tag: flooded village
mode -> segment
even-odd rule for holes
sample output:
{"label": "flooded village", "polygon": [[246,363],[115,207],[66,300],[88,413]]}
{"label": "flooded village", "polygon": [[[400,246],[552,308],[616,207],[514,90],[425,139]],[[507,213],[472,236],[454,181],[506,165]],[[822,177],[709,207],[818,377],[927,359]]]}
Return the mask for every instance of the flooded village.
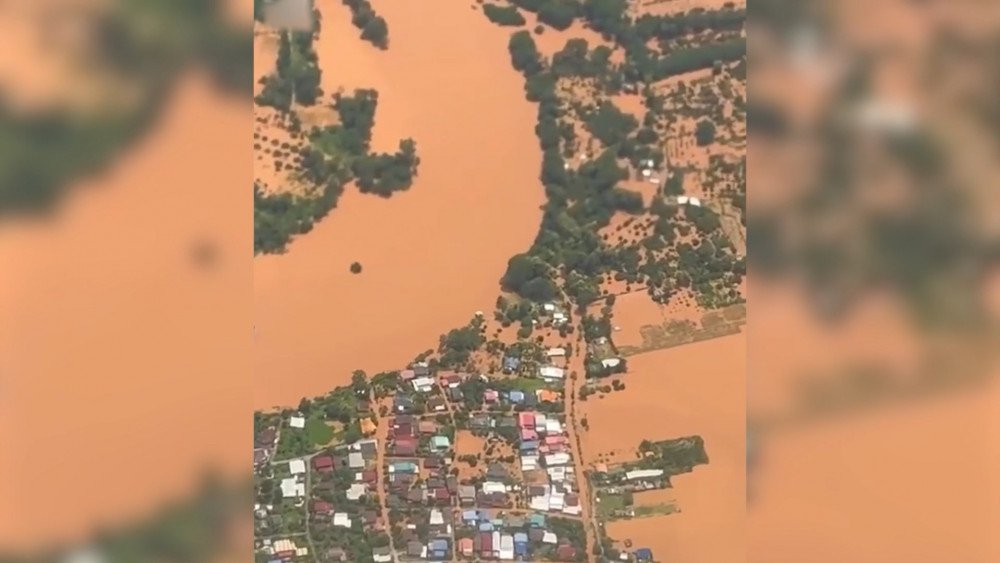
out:
{"label": "flooded village", "polygon": [[[515,0],[441,2],[432,9],[401,0],[316,0],[317,29],[290,39],[258,22],[256,46],[280,61],[260,68],[258,97],[273,103],[285,41],[305,76],[322,69],[310,88],[319,94],[311,104],[294,103],[276,113],[258,103],[257,135],[280,139],[288,131],[292,175],[261,158],[256,191],[268,207],[280,197],[309,211],[305,222],[288,226],[275,214],[268,225],[288,232],[278,252],[258,252],[256,271],[255,549],[258,561],[731,561],[744,550],[745,194],[746,100],[744,2]],[[370,99],[356,149],[343,144],[363,100]],[[303,184],[299,169],[319,153],[319,173]],[[392,175],[378,163],[409,162],[409,172]],[[367,185],[399,188],[374,196]],[[405,139],[413,139],[415,151],[404,155]]]}

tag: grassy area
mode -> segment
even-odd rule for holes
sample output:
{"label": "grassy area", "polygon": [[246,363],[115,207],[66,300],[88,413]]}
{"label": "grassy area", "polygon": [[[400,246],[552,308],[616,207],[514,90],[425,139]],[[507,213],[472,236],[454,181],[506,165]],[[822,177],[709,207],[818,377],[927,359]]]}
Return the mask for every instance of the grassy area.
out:
{"label": "grassy area", "polygon": [[667,348],[729,335],[739,333],[746,322],[746,305],[736,304],[718,310],[707,312],[699,323],[686,320],[669,320],[660,325],[644,325],[640,329],[644,344],[637,346],[620,346],[619,350],[624,357],[658,349]]}
{"label": "grassy area", "polygon": [[334,437],[334,431],[321,419],[315,418],[311,418],[306,421],[305,431],[308,438],[314,445],[323,446],[329,444]]}
{"label": "grassy area", "polygon": [[596,511],[599,519],[604,520],[612,520],[616,518],[613,515],[615,511],[623,510],[627,507],[624,496],[620,494],[600,494],[599,492],[598,497],[599,501],[596,505]]}
{"label": "grassy area", "polygon": [[525,392],[532,392],[546,387],[544,379],[536,378],[519,377],[514,379],[510,380],[511,388]]}
{"label": "grassy area", "polygon": [[638,506],[634,507],[634,514],[636,518],[645,517],[650,517],[662,515],[666,515],[678,512],[676,505],[672,503],[666,503],[650,506]]}

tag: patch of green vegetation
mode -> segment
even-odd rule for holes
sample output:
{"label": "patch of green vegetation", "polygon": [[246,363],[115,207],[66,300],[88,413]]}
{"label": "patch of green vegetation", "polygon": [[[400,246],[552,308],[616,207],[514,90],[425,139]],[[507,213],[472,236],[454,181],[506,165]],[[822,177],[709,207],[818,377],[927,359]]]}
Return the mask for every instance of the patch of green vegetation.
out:
{"label": "patch of green vegetation", "polygon": [[501,381],[499,387],[505,390],[519,390],[528,393],[532,393],[538,390],[546,387],[545,381],[539,378],[518,377],[511,379]]}
{"label": "patch of green vegetation", "polygon": [[463,365],[467,363],[472,353],[482,347],[485,342],[485,338],[482,333],[483,321],[477,317],[464,327],[452,330],[440,337],[438,350],[440,354],[438,364],[444,367],[454,367]]}
{"label": "patch of green vegetation", "polygon": [[604,521],[611,521],[618,517],[616,513],[627,508],[624,495],[620,494],[610,494],[599,490],[596,497],[598,501],[595,505],[595,508],[598,518]]}
{"label": "patch of green vegetation", "polygon": [[324,446],[330,443],[334,437],[334,432],[324,420],[317,418],[310,418],[306,420],[305,432],[310,442],[317,446]]}
{"label": "patch of green vegetation", "polygon": [[709,458],[704,445],[704,440],[699,436],[688,436],[680,438],[653,442],[645,439],[640,445],[639,450],[644,456],[641,460],[627,464],[627,468],[663,469],[668,478],[673,475],[690,472],[695,466],[709,463]]}
{"label": "patch of green vegetation", "polygon": [[643,506],[635,506],[633,509],[634,518],[650,517],[673,514],[673,513],[678,512],[677,506],[671,502],[662,504]]}
{"label": "patch of green vegetation", "polygon": [[483,12],[490,21],[501,26],[519,26],[523,25],[527,22],[515,6],[501,6],[493,4],[483,4]]}
{"label": "patch of green vegetation", "polygon": [[389,35],[388,25],[385,19],[377,14],[368,0],[342,0],[343,4],[349,7],[352,13],[352,24],[361,30],[361,38],[384,50],[388,49]]}
{"label": "patch of green vegetation", "polygon": [[321,76],[317,55],[313,47],[314,32],[294,31],[282,31],[280,35],[275,72],[260,79],[264,89],[254,100],[258,105],[271,107],[287,113],[296,103],[306,106],[314,105],[323,94],[320,84]]}
{"label": "patch of green vegetation", "polygon": [[338,112],[340,119],[338,124],[313,130],[310,134],[310,146],[303,149],[299,181],[313,187],[312,194],[307,196],[286,193],[266,194],[255,184],[254,235],[256,253],[279,253],[284,251],[293,236],[309,232],[315,223],[324,217],[335,207],[346,183],[355,178],[361,191],[387,197],[396,191],[405,190],[411,186],[419,165],[415,144],[410,138],[400,142],[400,152],[393,155],[371,154],[369,150],[378,97],[374,90],[356,90],[352,96],[337,93],[334,97],[333,108]]}

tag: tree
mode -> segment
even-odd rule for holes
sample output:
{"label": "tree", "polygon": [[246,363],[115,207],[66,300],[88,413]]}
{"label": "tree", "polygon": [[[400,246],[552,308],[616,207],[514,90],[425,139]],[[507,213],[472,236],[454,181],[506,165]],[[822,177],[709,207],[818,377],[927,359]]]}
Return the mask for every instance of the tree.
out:
{"label": "tree", "polygon": [[622,112],[615,104],[604,100],[596,110],[587,115],[585,123],[588,130],[607,147],[620,143],[638,126],[638,121],[633,115]]}
{"label": "tree", "polygon": [[350,271],[354,274],[358,274],[362,272],[362,265],[358,262],[353,262],[350,266]]}
{"label": "tree", "polygon": [[504,288],[511,291],[519,292],[524,285],[531,280],[545,274],[547,270],[546,265],[538,259],[524,253],[513,256],[508,262],[507,269],[500,282]]}
{"label": "tree", "polygon": [[368,387],[368,383],[366,373],[361,370],[355,370],[352,375],[352,381],[351,385],[354,390],[359,393],[362,392],[367,391]]}
{"label": "tree", "polygon": [[362,29],[361,38],[370,42],[383,50],[388,48],[388,27],[385,19],[380,16],[376,16],[365,25]]}
{"label": "tree", "polygon": [[512,34],[508,44],[508,48],[514,68],[522,73],[526,76],[530,76],[539,72],[542,68],[540,55],[538,51],[535,43],[529,32],[525,30],[521,30]]}
{"label": "tree", "polygon": [[525,20],[516,7],[512,6],[503,7],[492,4],[484,4],[483,11],[487,18],[492,22],[502,26],[520,26],[526,24]]}
{"label": "tree", "polygon": [[564,30],[570,27],[578,14],[580,6],[575,0],[548,0],[540,5],[538,11],[538,20],[559,30]]}
{"label": "tree", "polygon": [[288,32],[281,32],[279,40],[279,45],[276,64],[277,75],[287,78],[291,64],[291,49],[290,38]]}
{"label": "tree", "polygon": [[716,128],[713,122],[706,119],[703,119],[697,123],[695,135],[698,146],[706,146],[710,144],[714,141],[716,133]]}
{"label": "tree", "polygon": [[644,127],[637,132],[635,138],[638,143],[645,144],[652,144],[657,142],[658,138],[657,134],[652,128]]}

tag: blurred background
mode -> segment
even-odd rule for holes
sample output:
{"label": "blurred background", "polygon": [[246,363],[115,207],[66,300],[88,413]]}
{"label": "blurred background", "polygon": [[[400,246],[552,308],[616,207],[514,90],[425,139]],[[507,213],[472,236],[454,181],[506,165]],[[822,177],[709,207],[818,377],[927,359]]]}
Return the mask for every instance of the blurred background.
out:
{"label": "blurred background", "polygon": [[[251,2],[195,0],[4,0],[0,2],[0,321],[0,561],[246,561],[251,547],[246,483],[250,476],[252,279]],[[997,327],[1000,310],[1000,168],[1000,3],[988,0],[751,0],[749,226],[751,264],[748,389],[751,439],[748,560],[766,562],[1000,562],[997,522],[1000,515],[1000,404]]]}
{"label": "blurred background", "polygon": [[0,561],[247,561],[250,548],[248,489],[251,459],[252,222],[251,157],[252,3],[202,0],[5,0],[0,3],[0,331]]}
{"label": "blurred background", "polygon": [[752,451],[748,487],[749,560],[773,562],[1000,561],[1000,487],[1000,426],[997,322],[1000,311],[1000,277],[996,269],[1000,238],[1000,3],[992,1],[832,0],[795,1],[753,0],[750,4],[749,221],[750,291],[748,407]]}

